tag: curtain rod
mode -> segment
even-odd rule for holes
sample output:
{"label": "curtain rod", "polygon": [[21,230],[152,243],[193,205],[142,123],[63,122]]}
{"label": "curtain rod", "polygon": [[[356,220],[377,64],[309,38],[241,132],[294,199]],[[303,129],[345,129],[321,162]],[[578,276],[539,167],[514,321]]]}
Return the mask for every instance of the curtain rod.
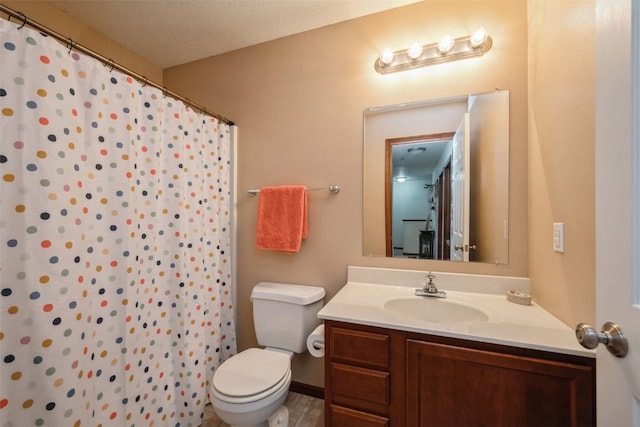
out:
{"label": "curtain rod", "polygon": [[223,122],[231,126],[236,125],[233,121],[217,114],[212,113],[202,106],[192,102],[188,99],[177,94],[137,73],[117,63],[112,59],[106,57],[82,45],[75,42],[70,38],[65,37],[51,29],[41,24],[30,19],[23,13],[12,9],[0,3],[0,12],[9,16],[20,20],[21,22],[19,29],[27,25],[67,45],[70,51],[74,49],[92,57],[98,60],[111,69],[115,69],[132,77],[144,85],[148,85],[163,91],[164,96],[168,95],[187,104],[187,106],[198,110],[207,115],[214,117]]}

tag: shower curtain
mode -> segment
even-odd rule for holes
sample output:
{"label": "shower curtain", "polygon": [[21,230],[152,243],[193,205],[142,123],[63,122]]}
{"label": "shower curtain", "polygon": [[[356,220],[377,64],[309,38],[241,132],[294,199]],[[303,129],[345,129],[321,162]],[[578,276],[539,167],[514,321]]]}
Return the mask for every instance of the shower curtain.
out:
{"label": "shower curtain", "polygon": [[216,366],[236,351],[232,308],[231,221],[231,142],[233,129],[214,118],[197,113],[161,92],[28,28],[0,19],[0,302],[0,426],[198,426],[208,397],[208,386]]}

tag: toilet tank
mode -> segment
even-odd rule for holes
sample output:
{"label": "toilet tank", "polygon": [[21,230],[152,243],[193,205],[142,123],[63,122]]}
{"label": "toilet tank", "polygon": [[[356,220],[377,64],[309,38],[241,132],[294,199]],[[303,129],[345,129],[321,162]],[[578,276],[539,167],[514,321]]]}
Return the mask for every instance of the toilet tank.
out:
{"label": "toilet tank", "polygon": [[323,287],[267,282],[260,282],[252,289],[251,300],[253,304],[254,326],[258,342],[262,346],[281,349],[299,353],[306,351],[306,341],[308,336],[320,322],[317,316],[318,311],[322,308],[325,291]]}

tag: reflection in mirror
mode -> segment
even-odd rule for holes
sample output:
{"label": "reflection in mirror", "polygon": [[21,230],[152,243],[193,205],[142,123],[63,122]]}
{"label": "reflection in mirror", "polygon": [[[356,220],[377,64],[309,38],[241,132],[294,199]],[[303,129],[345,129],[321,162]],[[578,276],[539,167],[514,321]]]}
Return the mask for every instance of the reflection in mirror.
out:
{"label": "reflection in mirror", "polygon": [[[386,139],[385,156],[385,205],[387,210],[385,228],[386,256],[411,256],[430,259],[449,259],[449,240],[442,237],[449,234],[449,221],[442,221],[442,216],[448,217],[448,212],[443,211],[450,197],[450,191],[440,192],[441,188],[448,188],[451,183],[445,184],[445,180],[449,179],[453,133],[438,134]],[[440,177],[434,180],[434,174]]]}
{"label": "reflection in mirror", "polygon": [[363,255],[459,261],[486,262],[504,264],[508,263],[508,168],[509,148],[508,91],[497,91],[490,93],[393,106],[367,109],[364,114],[364,211]]}

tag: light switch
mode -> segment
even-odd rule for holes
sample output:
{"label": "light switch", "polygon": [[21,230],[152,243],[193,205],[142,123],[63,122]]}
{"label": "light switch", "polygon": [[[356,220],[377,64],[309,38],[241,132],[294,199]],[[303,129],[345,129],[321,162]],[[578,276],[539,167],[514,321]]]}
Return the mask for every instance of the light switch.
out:
{"label": "light switch", "polygon": [[555,252],[564,253],[564,223],[553,223],[553,246]]}

